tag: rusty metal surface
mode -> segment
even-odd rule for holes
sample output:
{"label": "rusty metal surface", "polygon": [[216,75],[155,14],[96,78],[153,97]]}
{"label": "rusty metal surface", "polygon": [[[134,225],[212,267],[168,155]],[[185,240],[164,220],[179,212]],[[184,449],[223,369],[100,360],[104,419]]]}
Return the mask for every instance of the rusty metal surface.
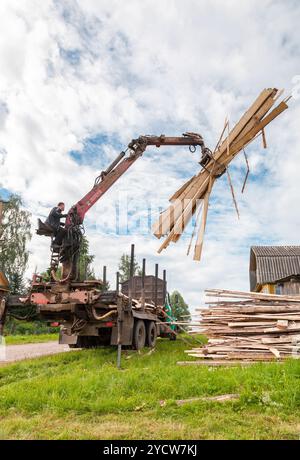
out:
{"label": "rusty metal surface", "polygon": [[65,304],[54,304],[40,305],[38,306],[38,310],[40,313],[45,312],[63,312],[61,311],[70,312],[74,312],[75,310],[76,304],[74,303],[69,303]]}
{"label": "rusty metal surface", "polygon": [[272,283],[294,275],[295,276],[300,275],[300,246],[252,246],[250,252],[250,266],[249,270],[250,278],[250,287],[251,291],[254,291],[257,285],[261,284]]}
{"label": "rusty metal surface", "polygon": [[[151,275],[147,275],[149,276],[145,276],[144,289],[145,298],[145,302],[154,302],[155,298],[155,276]],[[142,276],[134,276],[132,280],[132,294],[133,298],[138,299],[142,297],[143,290]],[[157,282],[157,304],[160,306],[164,305],[164,292],[166,292],[166,282],[158,277]],[[129,286],[129,280],[121,283],[121,292],[128,296]]]}
{"label": "rusty metal surface", "polygon": [[[155,280],[155,276],[147,276],[144,283],[145,287],[146,301],[144,305],[139,302],[140,294],[142,290],[142,277],[133,277],[133,288],[132,309],[128,309],[129,297],[117,290],[109,291],[103,291],[103,283],[96,281],[78,283],[74,282],[63,284],[42,281],[41,277],[35,276],[32,283],[31,291],[21,305],[31,305],[36,307],[36,311],[41,319],[61,322],[62,328],[60,336],[60,342],[82,347],[117,344],[121,341],[122,345],[132,346],[134,326],[136,320],[160,322],[164,319],[160,308],[155,308],[153,303],[147,301],[153,299],[154,295],[155,283],[157,286],[158,298],[163,304],[163,297],[166,290],[166,283],[160,279]],[[120,308],[122,325],[119,335],[117,324],[117,312]],[[10,296],[10,303],[12,307],[20,303],[20,299]],[[74,336],[78,338],[76,344]]]}
{"label": "rusty metal surface", "polygon": [[50,304],[65,303],[73,302],[79,304],[89,304],[95,301],[99,296],[99,294],[92,291],[78,290],[79,291],[57,293],[47,292],[36,292],[31,294],[30,300],[33,305],[41,305]]}
{"label": "rusty metal surface", "polygon": [[153,314],[141,311],[133,310],[132,313],[134,318],[142,319],[144,320],[157,321],[157,316]]}

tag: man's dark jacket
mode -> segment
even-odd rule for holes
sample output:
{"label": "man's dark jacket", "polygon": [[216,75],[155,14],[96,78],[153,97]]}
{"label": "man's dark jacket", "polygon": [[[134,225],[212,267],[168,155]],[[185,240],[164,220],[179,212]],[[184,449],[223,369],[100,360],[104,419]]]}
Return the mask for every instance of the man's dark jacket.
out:
{"label": "man's dark jacket", "polygon": [[51,211],[45,223],[52,227],[53,229],[57,231],[59,229],[60,225],[60,219],[66,217],[66,214],[62,214],[62,212],[60,208],[58,207],[54,207]]}

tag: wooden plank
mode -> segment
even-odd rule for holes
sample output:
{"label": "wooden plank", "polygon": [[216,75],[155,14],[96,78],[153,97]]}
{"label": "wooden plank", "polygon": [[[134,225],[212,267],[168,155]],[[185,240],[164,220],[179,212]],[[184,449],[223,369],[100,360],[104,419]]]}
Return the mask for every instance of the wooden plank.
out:
{"label": "wooden plank", "polygon": [[193,259],[199,261],[200,261],[201,257],[205,231],[207,218],[209,202],[209,200],[212,188],[214,181],[212,177],[211,176],[209,184],[208,189],[204,198],[204,199],[201,222],[196,242],[194,251],[194,255]]}
{"label": "wooden plank", "polygon": [[[228,323],[228,326],[231,327],[235,328],[238,327],[254,327],[261,326],[261,327],[265,326],[269,326],[270,324],[269,322],[252,322],[248,321],[250,322],[232,322]],[[276,321],[273,321],[271,324],[272,324],[273,322],[274,326],[276,325]]]}
{"label": "wooden plank", "polygon": [[266,332],[271,333],[283,333],[284,331],[288,333],[289,332],[296,332],[300,331],[300,324],[297,326],[290,326],[284,330],[284,329],[277,328],[279,327],[273,328],[265,329]]}
{"label": "wooden plank", "polygon": [[[263,91],[249,108],[230,132],[226,139],[217,147],[213,160],[208,163],[207,167],[194,176],[181,186],[179,190],[171,197],[171,201],[175,200],[174,205],[169,206],[160,216],[157,223],[154,224],[153,229],[155,236],[159,238],[164,235],[168,235],[160,247],[158,252],[160,252],[168,246],[170,242],[177,242],[180,238],[191,217],[196,210],[196,200],[204,198],[208,188],[208,182],[209,174],[214,175],[223,171],[223,167],[228,165],[233,158],[243,147],[249,143],[274,119],[287,108],[286,102],[282,102],[273,110],[268,114],[273,105],[278,94],[278,89],[272,88]],[[201,239],[196,246],[194,254],[194,260],[200,260],[203,238],[202,231],[200,234]],[[189,203],[184,203],[185,198]],[[224,127],[228,126],[228,122]]]}
{"label": "wooden plank", "polygon": [[[214,322],[219,321],[226,322],[230,320],[234,322],[238,322],[244,325],[251,320],[256,324],[262,320],[266,320],[267,321],[271,320],[275,322],[280,321],[300,321],[299,310],[297,313],[288,315],[284,314],[280,315],[274,313],[274,315],[270,314],[266,315],[262,314],[252,314],[254,315],[246,314],[240,314],[238,315],[234,313],[227,314],[222,316],[207,316],[203,315],[202,324],[206,321],[210,322],[212,321]],[[238,327],[234,326],[228,324],[228,326],[233,327]]]}
{"label": "wooden plank", "polygon": [[241,395],[235,394],[227,394],[225,395],[221,395],[206,397],[201,397],[193,398],[178,400],[176,402],[177,405],[180,406],[201,401],[210,402],[225,402],[235,400],[239,400],[240,396]]}
{"label": "wooden plank", "polygon": [[216,153],[217,150],[220,150],[220,145],[223,139],[223,137],[225,133],[226,129],[229,129],[229,121],[226,116],[226,118],[224,124],[224,126],[217,143],[213,153]]}
{"label": "wooden plank", "polygon": [[[208,338],[208,343],[200,347],[195,347],[186,351],[187,355],[199,359],[210,360],[267,361],[282,360],[294,356],[295,347],[300,347],[300,296],[284,296],[247,292],[216,289],[217,290],[206,290],[207,294],[211,294],[219,299],[205,309],[200,309],[200,321],[199,328]],[[261,308],[272,310],[267,313],[261,313]],[[249,298],[241,304],[240,298]],[[224,296],[233,300],[223,300]],[[283,308],[283,313],[279,310]],[[262,302],[263,306],[258,305]]]}
{"label": "wooden plank", "polygon": [[221,297],[232,297],[245,298],[263,300],[278,300],[282,302],[285,300],[289,302],[296,302],[300,303],[300,296],[279,295],[275,294],[260,293],[252,292],[238,291],[219,289],[209,289],[205,290],[206,296]]}
{"label": "wooden plank", "polygon": [[238,142],[240,140],[259,124],[262,119],[267,114],[274,104],[276,100],[272,97],[270,97],[261,107],[256,113],[245,127],[239,134],[239,135],[235,140],[234,142]]}
{"label": "wooden plank", "polygon": [[170,198],[169,201],[172,202],[178,199],[181,195],[191,183],[195,178],[197,176],[193,176],[193,177],[184,183]]}
{"label": "wooden plank", "polygon": [[172,239],[176,235],[182,235],[182,222],[184,222],[186,226],[192,216],[192,211],[193,207],[196,203],[196,200],[200,199],[205,191],[208,185],[208,177],[207,179],[198,190],[196,190],[194,195],[191,199],[190,203],[188,203],[179,219],[177,219],[173,228],[157,252],[159,253],[168,246]]}
{"label": "wooden plank", "polygon": [[[229,143],[232,144],[249,122],[261,108],[266,102],[269,98],[273,97],[277,94],[277,90],[273,89],[264,89],[260,94],[253,104],[251,106],[245,113],[231,131],[229,135]],[[215,157],[217,161],[221,156],[227,149],[227,143],[228,141],[226,137],[221,146],[219,154]]]}
{"label": "wooden plank", "polygon": [[281,356],[279,351],[275,348],[274,347],[270,347],[270,351],[273,353],[276,358],[280,358],[280,356]]}
{"label": "wooden plank", "polygon": [[[274,363],[268,361],[262,362],[264,361],[248,361],[244,360],[240,361],[236,360],[236,361],[221,360],[217,361],[205,360],[194,360],[192,361],[179,361],[178,360],[177,365],[184,366],[197,366],[220,367],[246,367],[254,365],[259,363],[260,364],[265,364],[269,365]],[[284,362],[282,361],[276,361],[276,364],[281,364]]]}
{"label": "wooden plank", "polygon": [[294,339],[295,341],[295,343],[300,343],[300,335],[293,335],[291,334],[285,337],[275,338],[262,338],[261,341],[264,344],[278,344],[291,343]]}
{"label": "wooden plank", "polygon": [[[265,316],[262,313],[270,314],[275,313],[288,315],[288,313],[300,313],[300,306],[296,305],[288,305],[276,306],[272,305],[268,306],[259,306],[261,305],[253,306],[249,306],[239,307],[241,306],[234,307],[235,302],[230,303],[231,307],[226,307],[226,309],[213,308],[215,312],[222,311],[228,313],[234,313],[241,314],[244,316],[250,315],[250,313],[257,313],[257,316],[261,317]],[[201,309],[195,309],[196,312],[200,312],[203,316],[213,314],[205,307]],[[214,304],[210,302],[210,306]]]}
{"label": "wooden plank", "polygon": [[266,140],[265,129],[263,128],[261,132],[262,132],[263,146],[266,150],[267,148],[267,144]]}
{"label": "wooden plank", "polygon": [[[169,231],[173,234],[167,238],[171,241],[176,229],[173,233],[175,223],[185,214],[183,218],[188,222],[188,218],[186,208],[192,201],[192,206],[196,206],[196,200],[201,199],[204,195],[206,191],[209,181],[209,174],[205,171],[201,176],[196,177],[194,181],[188,186],[186,190],[181,197],[164,212],[159,223],[159,228],[155,227],[155,236],[159,237],[159,236],[167,234]],[[178,227],[177,232],[178,234]]]}
{"label": "wooden plank", "polygon": [[259,123],[242,139],[231,145],[231,156],[229,159],[230,162],[238,152],[249,144],[259,132],[260,132],[272,121],[288,108],[287,104],[285,102],[281,102],[278,106]]}
{"label": "wooden plank", "polygon": [[277,323],[277,328],[282,329],[287,329],[289,324],[289,322],[285,320],[278,320]]}

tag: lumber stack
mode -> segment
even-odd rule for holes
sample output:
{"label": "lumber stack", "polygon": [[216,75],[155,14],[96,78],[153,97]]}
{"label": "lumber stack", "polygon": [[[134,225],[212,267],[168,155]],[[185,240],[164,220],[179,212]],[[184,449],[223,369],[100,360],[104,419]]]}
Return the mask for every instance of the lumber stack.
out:
{"label": "lumber stack", "polygon": [[[215,180],[228,170],[228,166],[238,153],[254,140],[258,135],[262,135],[264,148],[266,147],[265,132],[265,127],[285,110],[288,108],[286,101],[282,101],[277,107],[271,109],[282,92],[274,88],[263,90],[255,101],[242,117],[233,129],[229,133],[229,124],[226,120],[223,131],[209,162],[203,169],[184,184],[170,199],[171,204],[160,216],[158,221],[154,224],[153,233],[157,238],[166,237],[158,251],[159,253],[164,249],[172,242],[176,243],[179,239],[191,218],[202,207],[201,219],[199,227],[199,231],[194,250],[194,260],[200,260],[201,256],[209,203],[209,199]],[[228,131],[227,137],[223,140],[226,130]]]}
{"label": "lumber stack", "polygon": [[210,302],[208,307],[197,310],[200,314],[198,331],[208,336],[208,344],[199,348],[195,348],[186,351],[190,356],[215,360],[231,360],[264,361],[291,357],[300,359],[300,296],[288,296],[259,293],[219,290],[207,290],[206,295],[219,298],[217,300]]}

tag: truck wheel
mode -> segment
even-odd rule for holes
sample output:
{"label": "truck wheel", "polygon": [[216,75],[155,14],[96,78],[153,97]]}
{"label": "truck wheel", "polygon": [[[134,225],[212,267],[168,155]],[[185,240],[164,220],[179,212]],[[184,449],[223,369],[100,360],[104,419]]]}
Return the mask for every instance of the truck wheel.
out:
{"label": "truck wheel", "polygon": [[156,344],[157,335],[157,331],[155,322],[153,321],[151,321],[147,323],[147,328],[146,345],[149,347],[154,348]]}
{"label": "truck wheel", "polygon": [[135,323],[134,327],[133,338],[133,348],[137,350],[139,350],[145,347],[146,337],[146,331],[145,324],[143,320],[139,320]]}

